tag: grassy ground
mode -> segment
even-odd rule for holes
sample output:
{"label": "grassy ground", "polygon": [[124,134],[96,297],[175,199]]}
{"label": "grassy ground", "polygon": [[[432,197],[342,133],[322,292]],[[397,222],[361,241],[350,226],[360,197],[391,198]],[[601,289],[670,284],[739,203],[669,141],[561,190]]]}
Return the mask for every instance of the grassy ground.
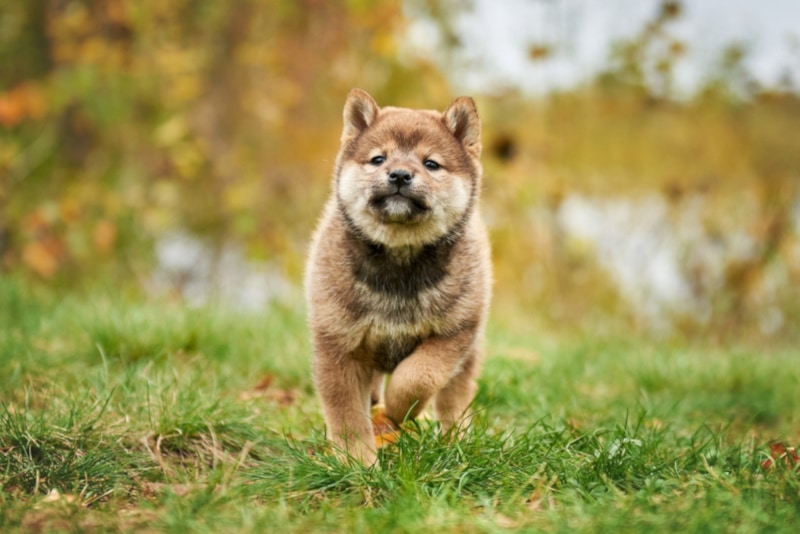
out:
{"label": "grassy ground", "polygon": [[326,452],[321,419],[309,378],[309,345],[301,311],[277,308],[258,316],[211,309],[191,310],[173,303],[127,303],[110,294],[92,298],[35,294],[0,278],[0,532],[73,531],[410,531],[488,532],[510,530],[577,531],[796,532],[800,524],[800,474],[779,457],[782,444],[796,445],[800,440],[798,351],[787,349],[718,348],[604,336],[570,339],[494,323],[490,329],[489,352],[470,433],[458,442],[425,425],[403,436],[396,447],[382,451],[379,467],[368,469],[344,465]]}

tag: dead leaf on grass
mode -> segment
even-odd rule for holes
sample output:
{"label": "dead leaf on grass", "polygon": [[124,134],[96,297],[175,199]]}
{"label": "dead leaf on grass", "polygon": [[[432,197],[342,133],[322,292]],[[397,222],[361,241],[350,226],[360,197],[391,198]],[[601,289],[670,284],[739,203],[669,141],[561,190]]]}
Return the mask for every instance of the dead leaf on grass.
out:
{"label": "dead leaf on grass", "polygon": [[294,389],[284,389],[275,391],[276,395],[267,397],[275,401],[282,406],[289,406],[295,403],[298,396],[298,390]]}
{"label": "dead leaf on grass", "polygon": [[254,388],[254,390],[259,391],[263,391],[269,388],[272,383],[273,383],[274,379],[274,374],[268,373],[262,378]]}
{"label": "dead leaf on grass", "polygon": [[778,461],[782,461],[786,467],[796,470],[800,470],[800,457],[794,447],[787,447],[784,443],[776,442],[770,444],[770,456],[761,462],[762,468],[766,470],[773,468]]}
{"label": "dead leaf on grass", "polygon": [[288,406],[293,405],[299,395],[299,391],[295,389],[275,388],[271,388],[276,378],[273,374],[267,373],[262,378],[254,387],[252,390],[244,391],[239,395],[239,400],[246,401],[257,399],[265,399],[276,403],[282,406]]}

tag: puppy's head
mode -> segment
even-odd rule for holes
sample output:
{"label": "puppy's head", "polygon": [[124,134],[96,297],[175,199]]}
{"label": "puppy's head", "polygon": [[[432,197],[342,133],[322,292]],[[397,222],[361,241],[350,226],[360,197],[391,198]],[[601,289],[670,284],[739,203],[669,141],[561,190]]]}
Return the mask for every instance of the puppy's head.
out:
{"label": "puppy's head", "polygon": [[354,88],[349,94],[344,109],[344,126],[337,163],[336,192],[339,209],[352,227],[372,241],[391,247],[420,246],[434,242],[457,230],[463,224],[473,208],[480,186],[480,123],[474,102],[468,97],[459,97],[444,112],[388,107],[380,108],[368,93]]}

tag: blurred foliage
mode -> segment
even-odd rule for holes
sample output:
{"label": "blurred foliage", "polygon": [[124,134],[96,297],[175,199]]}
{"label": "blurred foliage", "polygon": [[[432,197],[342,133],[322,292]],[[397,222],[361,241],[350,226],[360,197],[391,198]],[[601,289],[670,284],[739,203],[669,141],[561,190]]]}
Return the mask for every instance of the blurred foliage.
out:
{"label": "blurred foliage", "polygon": [[364,78],[382,101],[422,102],[447,91],[443,78],[423,64],[398,61],[394,36],[403,28],[401,8],[396,2],[259,0],[230,3],[181,0],[122,2],[114,0],[73,1],[37,0],[22,2],[4,0],[0,44],[0,73],[0,220],[2,265],[6,269],[25,268],[48,280],[65,281],[113,269],[115,276],[146,272],[148,243],[168,229],[185,228],[219,242],[236,237],[257,257],[291,257],[289,269],[296,274],[305,243],[324,196],[337,146],[342,99],[353,83]]}
{"label": "blurred foliage", "polygon": [[[220,246],[232,240],[242,245],[250,258],[274,262],[292,281],[299,281],[307,241],[327,193],[340,130],[342,100],[350,86],[364,87],[386,104],[443,108],[454,95],[441,67],[402,48],[410,7],[434,21],[446,50],[461,46],[451,20],[460,3],[443,0],[345,0],[244,0],[236,3],[205,0],[0,0],[0,269],[68,287],[101,280],[117,285],[141,287],[153,270],[153,242],[170,230],[186,230]],[[682,4],[665,1],[638,35],[613,47],[606,70],[580,87],[535,99],[516,92],[476,95],[484,119],[485,207],[493,235],[499,309],[520,317],[534,315],[568,326],[620,315],[638,324],[592,256],[566,240],[557,223],[558,206],[571,193],[602,196],[661,195],[676,210],[702,197],[705,233],[722,237],[741,230],[761,245],[757,254],[727,265],[722,287],[702,287],[703,273],[694,273],[696,291],[713,294],[714,310],[699,332],[743,332],[769,306],[779,306],[792,335],[799,319],[800,247],[792,216],[798,197],[800,98],[791,88],[760,88],[746,71],[746,47],[732,43],[695,96],[678,99],[674,93],[673,72],[688,46],[670,33],[670,23],[682,14]],[[539,43],[529,50],[530,61],[546,61],[558,51]]]}

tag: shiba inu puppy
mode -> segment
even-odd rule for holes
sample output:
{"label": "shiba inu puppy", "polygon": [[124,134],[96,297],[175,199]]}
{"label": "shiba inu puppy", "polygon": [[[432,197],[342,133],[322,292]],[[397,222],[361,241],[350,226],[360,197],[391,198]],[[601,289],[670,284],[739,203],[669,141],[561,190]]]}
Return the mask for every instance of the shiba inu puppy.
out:
{"label": "shiba inu puppy", "polygon": [[481,368],[483,332],[490,300],[491,282],[490,250],[486,230],[478,209],[482,173],[480,123],[474,102],[468,97],[457,98],[444,112],[378,106],[368,92],[352,89],[343,108],[344,124],[330,197],[313,238],[306,273],[306,292],[314,349],[314,376],[330,439],[343,450],[368,465],[377,460],[369,406],[385,402],[385,417],[396,424],[417,416],[430,401],[444,429],[460,421],[476,392],[476,378]]}

